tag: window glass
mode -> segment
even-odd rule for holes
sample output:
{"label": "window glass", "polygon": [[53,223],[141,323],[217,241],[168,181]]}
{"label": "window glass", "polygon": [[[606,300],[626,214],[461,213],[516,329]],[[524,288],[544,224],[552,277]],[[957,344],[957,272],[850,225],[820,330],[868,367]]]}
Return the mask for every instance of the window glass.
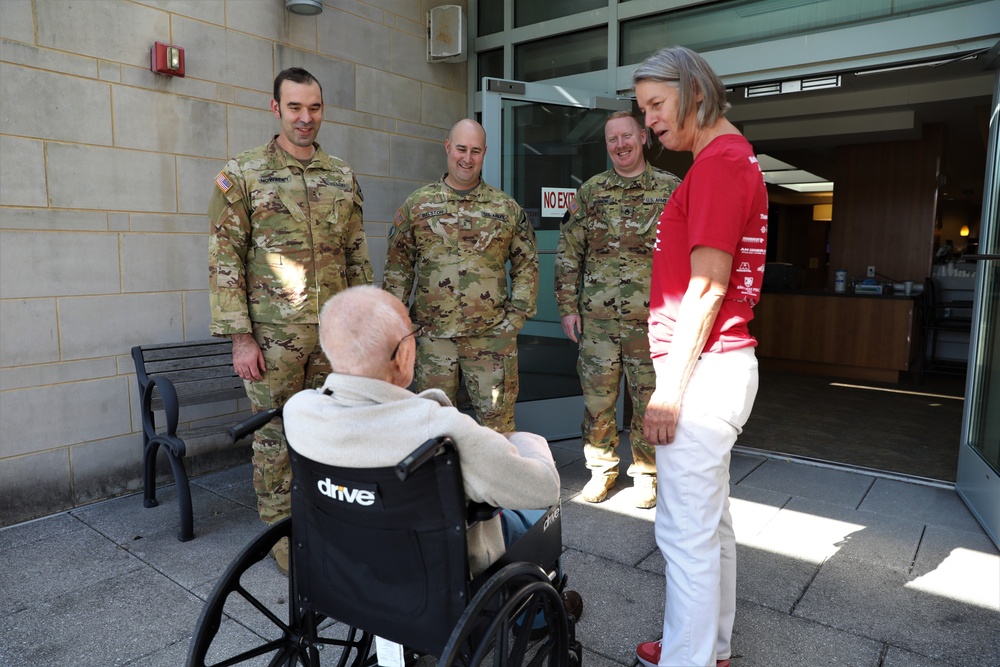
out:
{"label": "window glass", "polygon": [[514,78],[521,81],[535,81],[606,69],[608,60],[607,27],[604,27],[577,32],[527,43],[515,47],[514,60]]}
{"label": "window glass", "polygon": [[515,27],[520,27],[552,19],[559,18],[595,9],[603,8],[608,6],[608,0],[515,0]]}
{"label": "window glass", "polygon": [[487,77],[504,78],[504,74],[503,67],[504,63],[503,54],[503,48],[500,48],[478,53],[478,75],[476,85],[477,91],[482,89],[482,78]]}
{"label": "window glass", "polygon": [[981,0],[840,0],[836,2],[789,2],[785,0],[737,0],[631,20],[621,25],[619,62],[623,65],[636,64],[659,48],[677,44],[701,51],[748,44],[839,27],[883,20],[902,14],[929,10],[960,4],[972,4]]}
{"label": "window glass", "polygon": [[502,32],[504,27],[504,0],[479,0],[478,5],[478,18],[477,33],[479,36],[492,34]]}

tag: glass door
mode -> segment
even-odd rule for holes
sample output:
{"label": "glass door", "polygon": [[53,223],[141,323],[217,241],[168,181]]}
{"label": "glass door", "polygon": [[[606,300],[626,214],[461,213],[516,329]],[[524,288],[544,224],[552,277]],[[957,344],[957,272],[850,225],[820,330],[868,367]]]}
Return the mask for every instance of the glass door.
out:
{"label": "glass door", "polygon": [[482,89],[482,122],[487,134],[488,146],[482,175],[487,182],[511,194],[525,209],[536,231],[540,268],[537,315],[526,323],[519,337],[520,392],[516,412],[517,428],[539,433],[550,439],[579,437],[583,410],[580,386],[576,370],[577,346],[563,335],[554,295],[554,266],[560,225],[568,200],[585,180],[609,167],[603,128],[605,118],[613,109],[631,109],[631,101],[597,97],[590,92],[548,85],[484,78]]}
{"label": "glass door", "polygon": [[1000,547],[1000,220],[1000,109],[1000,74],[996,77],[990,124],[982,217],[980,227],[980,254],[967,257],[977,261],[977,283],[966,395],[968,399],[965,405],[956,489],[994,542]]}

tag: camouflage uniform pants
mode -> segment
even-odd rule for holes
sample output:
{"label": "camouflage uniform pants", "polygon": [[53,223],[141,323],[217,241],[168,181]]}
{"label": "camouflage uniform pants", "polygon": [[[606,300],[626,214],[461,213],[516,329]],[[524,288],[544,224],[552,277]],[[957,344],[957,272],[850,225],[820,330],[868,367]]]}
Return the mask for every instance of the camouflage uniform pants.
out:
{"label": "camouflage uniform pants", "polygon": [[582,427],[585,457],[592,474],[617,475],[619,459],[616,449],[619,443],[616,410],[623,370],[626,380],[626,386],[633,403],[630,439],[633,461],[628,470],[629,476],[656,475],[655,451],[642,434],[644,413],[649,399],[655,387],[655,372],[650,358],[646,322],[639,320],[602,320],[584,318],[577,368],[584,394],[584,416]]}
{"label": "camouflage uniform pants", "polygon": [[[282,407],[292,395],[306,388],[319,388],[332,368],[319,346],[318,325],[290,325],[263,323],[253,323],[253,334],[263,353],[266,371],[261,381],[244,381],[254,413],[274,407]],[[291,469],[281,419],[275,419],[255,433],[253,444],[254,487],[258,498],[258,511],[261,519],[268,524],[274,523],[290,514]]]}
{"label": "camouflage uniform pants", "polygon": [[444,391],[453,404],[457,404],[460,369],[479,422],[501,433],[514,431],[514,407],[519,390],[516,331],[509,327],[482,336],[450,338],[432,338],[424,336],[418,339],[415,374],[417,392],[433,387]]}

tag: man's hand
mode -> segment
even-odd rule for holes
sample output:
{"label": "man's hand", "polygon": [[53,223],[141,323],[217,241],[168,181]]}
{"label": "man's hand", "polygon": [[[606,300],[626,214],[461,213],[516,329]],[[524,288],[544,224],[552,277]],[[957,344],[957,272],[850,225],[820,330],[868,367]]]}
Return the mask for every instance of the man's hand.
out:
{"label": "man's hand", "polygon": [[680,401],[672,399],[667,392],[660,390],[655,390],[651,396],[644,414],[643,434],[649,443],[655,445],[667,445],[674,441],[680,410]]}
{"label": "man's hand", "polygon": [[252,380],[257,381],[261,380],[266,370],[264,358],[259,345],[250,333],[231,334],[234,372],[243,380]]}
{"label": "man's hand", "polygon": [[574,342],[578,342],[578,334],[582,332],[582,321],[579,314],[572,314],[561,317],[561,324],[564,334]]}

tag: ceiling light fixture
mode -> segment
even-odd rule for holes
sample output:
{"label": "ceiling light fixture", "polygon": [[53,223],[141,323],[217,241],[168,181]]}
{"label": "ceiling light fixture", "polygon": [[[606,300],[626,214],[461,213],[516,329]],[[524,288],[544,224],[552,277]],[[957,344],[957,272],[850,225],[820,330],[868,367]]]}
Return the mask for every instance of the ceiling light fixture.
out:
{"label": "ceiling light fixture", "polygon": [[321,13],[323,9],[321,0],[285,0],[285,7],[287,12],[303,15],[315,15]]}
{"label": "ceiling light fixture", "polygon": [[813,91],[824,89],[837,88],[841,86],[841,75],[826,75],[814,77],[751,85],[747,86],[745,90],[745,98],[752,98],[782,94]]}

